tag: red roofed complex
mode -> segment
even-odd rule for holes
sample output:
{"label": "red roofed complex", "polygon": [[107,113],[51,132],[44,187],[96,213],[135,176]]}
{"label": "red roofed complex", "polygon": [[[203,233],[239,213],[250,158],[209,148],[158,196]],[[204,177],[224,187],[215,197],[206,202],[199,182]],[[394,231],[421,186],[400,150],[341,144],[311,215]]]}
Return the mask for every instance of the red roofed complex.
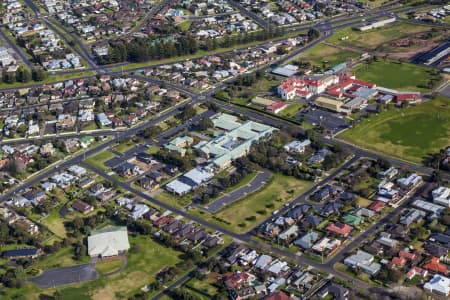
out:
{"label": "red roofed complex", "polygon": [[447,276],[449,272],[444,264],[441,264],[439,258],[437,257],[432,257],[423,267],[423,269],[436,273],[439,273],[443,275]]}
{"label": "red roofed complex", "polygon": [[285,100],[290,100],[297,96],[300,96],[306,99],[310,98],[313,95],[319,94],[325,92],[326,88],[330,86],[339,82],[339,78],[334,75],[327,75],[320,77],[313,77],[307,76],[302,79],[296,78],[294,77],[284,80],[277,88],[278,95]]}
{"label": "red roofed complex", "polygon": [[341,223],[336,223],[334,224],[329,224],[326,228],[328,231],[342,236],[345,237],[347,237],[353,229],[353,227],[349,225]]}

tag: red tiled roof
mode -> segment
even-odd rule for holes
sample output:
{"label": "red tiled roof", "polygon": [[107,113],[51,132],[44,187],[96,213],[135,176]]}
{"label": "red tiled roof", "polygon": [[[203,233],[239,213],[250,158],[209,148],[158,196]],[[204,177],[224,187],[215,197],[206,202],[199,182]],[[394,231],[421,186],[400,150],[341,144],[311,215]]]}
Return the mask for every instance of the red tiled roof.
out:
{"label": "red tiled roof", "polygon": [[338,224],[340,225],[334,224],[329,224],[326,228],[326,230],[343,236],[347,236],[353,229],[353,227],[347,224]]}
{"label": "red tiled roof", "polygon": [[276,292],[263,298],[265,300],[293,300],[293,298],[285,294],[284,292],[280,291],[278,292]]}
{"label": "red tiled roof", "polygon": [[441,264],[438,257],[433,257],[422,267],[425,269],[433,272],[442,274],[447,276],[449,272],[444,264]]}
{"label": "red tiled roof", "polygon": [[268,110],[274,111],[283,107],[287,105],[285,102],[277,102],[272,104],[267,107]]}
{"label": "red tiled roof", "polygon": [[376,212],[382,211],[380,210],[385,206],[385,202],[381,201],[376,201],[372,203],[371,203],[368,208]]}

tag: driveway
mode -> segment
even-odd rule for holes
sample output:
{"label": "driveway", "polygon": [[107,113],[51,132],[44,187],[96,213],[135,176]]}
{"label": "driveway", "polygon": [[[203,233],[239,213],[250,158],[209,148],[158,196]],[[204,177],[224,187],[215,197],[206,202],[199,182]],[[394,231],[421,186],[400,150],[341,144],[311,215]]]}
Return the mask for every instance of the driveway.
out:
{"label": "driveway", "polygon": [[239,200],[247,195],[256,191],[265,185],[271,177],[272,173],[266,169],[261,170],[263,171],[258,172],[256,176],[252,180],[251,182],[231,192],[224,195],[213,202],[204,207],[204,209],[211,213],[215,213],[224,207],[234,202]]}
{"label": "driveway", "polygon": [[40,275],[32,278],[28,278],[27,281],[34,283],[40,288],[47,288],[79,282],[89,281],[96,279],[100,276],[95,269],[95,260],[92,260],[90,263],[76,266],[66,267],[56,269],[48,270],[44,272]]}

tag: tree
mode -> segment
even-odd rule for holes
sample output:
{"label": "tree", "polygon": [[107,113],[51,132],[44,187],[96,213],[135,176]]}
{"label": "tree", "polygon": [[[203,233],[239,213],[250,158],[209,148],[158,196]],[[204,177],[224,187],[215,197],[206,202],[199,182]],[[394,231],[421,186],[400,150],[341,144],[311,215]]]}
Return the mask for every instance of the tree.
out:
{"label": "tree", "polygon": [[308,31],[307,36],[308,34],[308,40],[311,41],[316,39],[320,37],[320,33],[317,29],[313,28],[312,28]]}
{"label": "tree", "polygon": [[210,118],[204,118],[199,121],[197,126],[199,130],[206,130],[214,127],[214,125]]}
{"label": "tree", "polygon": [[43,81],[46,77],[47,76],[46,72],[42,69],[33,69],[32,74],[32,79],[35,81]]}
{"label": "tree", "polygon": [[16,72],[16,80],[19,82],[25,83],[30,81],[31,79],[31,75],[30,71],[26,68],[22,66],[20,66]]}

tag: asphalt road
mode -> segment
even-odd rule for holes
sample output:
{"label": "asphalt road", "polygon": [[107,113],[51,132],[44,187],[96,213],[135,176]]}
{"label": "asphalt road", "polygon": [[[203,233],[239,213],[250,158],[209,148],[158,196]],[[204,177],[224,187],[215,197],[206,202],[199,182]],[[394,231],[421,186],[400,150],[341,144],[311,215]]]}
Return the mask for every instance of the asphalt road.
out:
{"label": "asphalt road", "polygon": [[224,207],[233,203],[254,192],[258,190],[264,186],[271,178],[272,174],[269,170],[263,169],[262,171],[258,172],[256,176],[248,184],[241,187],[231,192],[227,193],[216,200],[212,202],[205,206],[199,206],[203,209],[213,214],[224,208]]}

